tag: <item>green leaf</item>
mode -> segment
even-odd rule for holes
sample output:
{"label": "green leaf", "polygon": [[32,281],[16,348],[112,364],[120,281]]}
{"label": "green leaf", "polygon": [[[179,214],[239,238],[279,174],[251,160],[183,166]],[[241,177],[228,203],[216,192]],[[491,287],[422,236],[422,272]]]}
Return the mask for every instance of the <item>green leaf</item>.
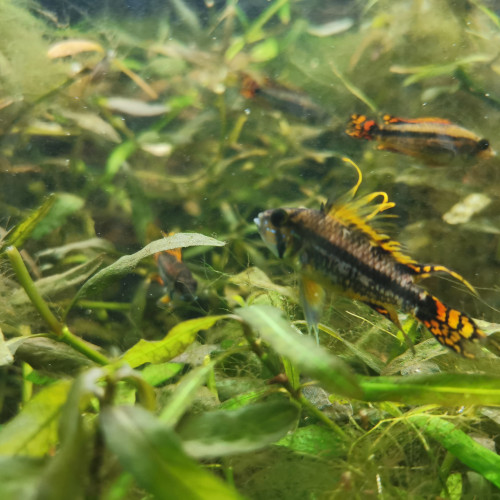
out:
{"label": "green leaf", "polygon": [[319,458],[337,458],[344,454],[344,442],[340,439],[338,435],[322,426],[316,425],[310,425],[308,426],[299,428],[292,434],[287,435],[278,442],[277,445],[284,446],[296,452],[309,454]]}
{"label": "green leaf", "polygon": [[[54,299],[63,294],[67,295],[69,291],[86,280],[91,275],[102,265],[102,257],[98,257],[80,265],[74,267],[62,273],[53,275],[37,280],[35,284],[38,291],[41,295],[47,295]],[[15,306],[20,306],[31,302],[24,289],[18,289],[11,295],[10,303]]]}
{"label": "green leaf", "polygon": [[3,333],[0,328],[0,366],[5,366],[13,363],[14,359],[12,354],[5,340]]}
{"label": "green leaf", "polygon": [[37,498],[36,494],[38,489],[39,479],[41,473],[47,461],[37,458],[13,456],[14,457],[0,457],[0,499],[7,500],[32,499]]}
{"label": "green leaf", "polygon": [[22,454],[35,457],[45,455],[57,443],[57,423],[61,408],[65,402],[71,384],[70,380],[63,380],[46,387],[30,400],[22,410],[0,430],[0,455]]}
{"label": "green leaf", "polygon": [[142,339],[123,354],[121,359],[126,362],[133,368],[141,365],[145,363],[163,363],[171,360],[183,352],[187,347],[193,343],[199,331],[212,327],[217,321],[229,317],[226,315],[220,315],[216,316],[208,316],[185,321],[172,328],[163,340],[157,341],[147,341]]}
{"label": "green leaf", "polygon": [[191,456],[198,458],[212,458],[257,450],[275,442],[296,426],[299,415],[299,408],[290,402],[285,400],[259,403],[231,411],[225,410],[218,410],[190,416],[183,420],[177,430],[183,442],[183,448]]}
{"label": "green leaf", "polygon": [[403,86],[408,86],[426,79],[447,75],[451,76],[457,68],[475,63],[487,63],[492,60],[492,56],[485,54],[474,54],[452,62],[447,64],[433,64],[413,67],[395,66],[390,67],[390,71],[394,73],[405,74],[412,74],[412,76],[406,78],[403,83]]}
{"label": "green leaf", "polygon": [[193,397],[199,387],[206,383],[207,379],[215,364],[215,360],[205,365],[200,366],[192,370],[186,375],[182,379],[169,399],[167,404],[159,416],[159,419],[171,427],[175,426],[183,415],[193,402]]}
{"label": "green leaf", "polygon": [[487,375],[463,374],[440,374],[420,375],[401,377],[385,377],[363,378],[360,383],[364,394],[360,399],[367,401],[398,401],[410,404],[435,404],[448,406],[455,405],[500,405],[500,377]]}
{"label": "green leaf", "polygon": [[117,173],[123,164],[136,150],[138,146],[134,141],[126,141],[116,147],[109,156],[106,165],[105,173],[105,177],[104,181],[107,182],[111,181]]}
{"label": "green leaf", "polygon": [[113,280],[121,276],[131,273],[141,260],[162,251],[193,246],[224,246],[225,243],[203,235],[195,233],[178,233],[171,236],[154,241],[147,245],[139,251],[133,254],[124,256],[109,266],[101,270],[84,284],[74,299],[73,304],[77,300],[87,296],[90,293],[95,293],[104,288]]}
{"label": "green leaf", "polygon": [[180,372],[184,365],[183,363],[164,363],[160,364],[150,365],[145,366],[143,370],[141,370],[141,375],[145,381],[153,386],[157,386],[162,384],[176,375]]}
{"label": "green leaf", "polygon": [[279,46],[277,40],[274,38],[268,38],[253,47],[250,53],[252,61],[257,62],[264,62],[273,59],[278,56],[279,52]]}
{"label": "green leaf", "polygon": [[20,223],[11,231],[9,233],[3,242],[0,247],[0,254],[8,247],[13,246],[20,248],[32,233],[34,230],[47,215],[56,201],[56,196],[52,194],[46,200],[39,208],[34,211],[24,220]]}
{"label": "green leaf", "polygon": [[257,305],[238,309],[234,312],[260,334],[263,339],[270,344],[277,352],[297,365],[303,373],[320,381],[325,388],[342,396],[356,398],[361,397],[362,392],[353,374],[342,360],[328,353],[317,345],[312,338],[300,335],[284,318],[281,311],[273,307],[265,305],[260,306]]}
{"label": "green leaf", "polygon": [[492,451],[481,445],[451,423],[437,416],[420,414],[408,417],[409,422],[415,424],[426,434],[430,436],[441,444],[460,461],[475,471],[479,473],[497,487],[500,488],[500,456]]}
{"label": "green leaf", "polygon": [[86,472],[89,468],[90,450],[88,443],[92,437],[89,426],[85,426],[80,408],[85,406],[91,397],[102,394],[102,388],[98,383],[107,373],[101,368],[94,368],[80,375],[75,381],[70,391],[61,415],[59,433],[61,445],[55,456],[50,460],[46,469],[42,475],[38,489],[37,499],[44,500],[65,500],[69,498],[83,498],[88,479]]}
{"label": "green leaf", "polygon": [[64,224],[69,216],[82,208],[85,202],[83,199],[75,195],[68,193],[60,193],[56,195],[54,203],[49,209],[47,214],[39,224],[37,224],[32,233],[32,238],[39,239],[47,234],[60,227]]}
{"label": "green leaf", "polygon": [[61,376],[75,375],[83,369],[93,366],[93,362],[83,355],[64,343],[49,338],[29,336],[31,337],[19,337],[11,339],[7,342],[9,349],[16,360],[26,362],[34,369],[50,375]]}
{"label": "green leaf", "polygon": [[117,456],[125,470],[131,473],[142,487],[157,498],[167,500],[181,499],[231,500],[240,498],[238,494],[222,482],[200,467],[184,453],[178,439],[171,429],[154,418],[151,414],[140,408],[134,407],[107,407],[101,412],[100,421],[105,439],[109,447]]}

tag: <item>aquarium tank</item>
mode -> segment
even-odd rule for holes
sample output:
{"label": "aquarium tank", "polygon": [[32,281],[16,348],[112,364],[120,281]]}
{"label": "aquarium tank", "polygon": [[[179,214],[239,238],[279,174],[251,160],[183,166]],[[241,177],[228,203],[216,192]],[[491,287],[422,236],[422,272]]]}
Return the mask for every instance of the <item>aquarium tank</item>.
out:
{"label": "aquarium tank", "polygon": [[0,13],[0,499],[199,499],[496,499],[500,491],[500,2],[485,0],[1,0]]}

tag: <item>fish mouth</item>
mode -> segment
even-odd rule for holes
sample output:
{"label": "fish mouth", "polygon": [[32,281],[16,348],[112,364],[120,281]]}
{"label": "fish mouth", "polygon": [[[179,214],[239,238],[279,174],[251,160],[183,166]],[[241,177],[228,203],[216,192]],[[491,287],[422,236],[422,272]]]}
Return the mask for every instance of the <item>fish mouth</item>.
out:
{"label": "fish mouth", "polygon": [[258,216],[253,219],[253,221],[257,226],[259,229],[261,224],[261,219],[262,213],[259,213]]}

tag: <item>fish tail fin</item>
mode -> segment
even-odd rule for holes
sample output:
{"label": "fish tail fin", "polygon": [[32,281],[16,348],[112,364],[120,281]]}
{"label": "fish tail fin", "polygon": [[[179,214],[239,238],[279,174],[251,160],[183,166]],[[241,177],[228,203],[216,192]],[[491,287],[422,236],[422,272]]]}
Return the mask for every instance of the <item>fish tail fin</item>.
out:
{"label": "fish tail fin", "polygon": [[375,121],[376,120],[369,119],[364,115],[352,114],[350,120],[346,129],[346,132],[349,136],[360,139],[372,140],[374,138],[373,136],[379,129],[379,127]]}
{"label": "fish tail fin", "polygon": [[466,357],[472,358],[475,356],[466,350],[468,340],[469,341],[485,339],[486,335],[477,326],[469,316],[445,305],[438,298],[426,293],[419,304],[413,312],[414,316],[430,331],[441,344]]}
{"label": "fish tail fin", "polygon": [[326,294],[322,286],[307,277],[302,276],[300,282],[300,300],[304,311],[304,315],[308,326],[309,332],[313,331],[317,342],[319,346],[319,332],[318,325]]}

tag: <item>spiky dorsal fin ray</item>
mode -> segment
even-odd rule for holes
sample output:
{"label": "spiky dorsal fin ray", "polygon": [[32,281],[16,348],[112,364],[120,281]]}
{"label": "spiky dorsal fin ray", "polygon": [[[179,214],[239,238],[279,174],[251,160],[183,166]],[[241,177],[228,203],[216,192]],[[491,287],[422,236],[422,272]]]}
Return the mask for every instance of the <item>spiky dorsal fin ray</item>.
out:
{"label": "spiky dorsal fin ray", "polygon": [[409,266],[415,273],[419,278],[427,278],[433,274],[442,272],[447,274],[454,278],[461,283],[467,287],[475,296],[479,296],[479,295],[475,288],[464,278],[458,273],[446,267],[441,265],[417,264],[409,264]]}
{"label": "spiky dorsal fin ray", "polygon": [[[397,261],[404,265],[413,264],[417,264],[415,260],[405,255],[401,251],[401,245],[396,241],[374,229],[367,221],[374,219],[377,215],[395,206],[395,203],[389,201],[387,193],[382,191],[371,193],[356,199],[354,198],[362,181],[362,174],[359,168],[353,161],[346,157],[342,157],[343,161],[349,164],[356,170],[358,177],[356,184],[343,196],[336,202],[329,201],[322,208],[323,213],[334,218],[335,220],[343,222],[347,226],[354,227],[367,235],[372,242],[392,254]],[[371,203],[378,198],[382,198],[378,203],[374,204]]]}
{"label": "spiky dorsal fin ray", "polygon": [[[349,226],[353,226],[365,233],[373,242],[392,254],[395,259],[400,263],[411,269],[414,274],[421,278],[425,278],[437,273],[442,272],[447,274],[463,284],[477,297],[477,291],[464,277],[444,266],[438,265],[420,264],[410,257],[402,253],[400,243],[379,232],[372,227],[367,222],[382,212],[394,207],[395,203],[389,201],[387,193],[381,191],[368,194],[357,199],[354,198],[362,181],[362,174],[358,166],[347,157],[342,157],[343,161],[355,168],[358,178],[356,184],[342,197],[336,202],[330,202],[321,208],[324,213],[333,217]],[[374,205],[371,203],[379,196],[382,200]]]}

